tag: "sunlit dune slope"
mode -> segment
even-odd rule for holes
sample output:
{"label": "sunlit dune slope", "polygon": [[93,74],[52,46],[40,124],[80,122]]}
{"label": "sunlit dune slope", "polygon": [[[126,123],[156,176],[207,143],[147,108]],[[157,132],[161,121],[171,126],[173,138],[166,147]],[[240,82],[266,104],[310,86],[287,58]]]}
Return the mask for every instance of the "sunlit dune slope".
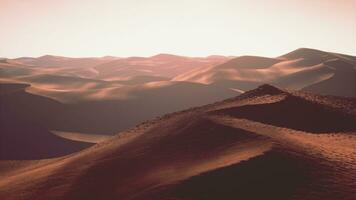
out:
{"label": "sunlit dune slope", "polygon": [[107,80],[111,80],[124,79],[127,77],[138,76],[136,75],[155,76],[166,77],[170,78],[199,67],[209,67],[217,65],[225,62],[231,58],[222,56],[200,57],[188,57],[165,54],[160,54],[155,56],[149,57],[131,57],[124,59],[120,59],[105,63],[101,65],[96,66],[95,69],[98,73],[98,78]]}
{"label": "sunlit dune slope", "polygon": [[58,74],[66,75],[79,76],[85,78],[91,78],[103,80],[118,80],[127,79],[134,76],[152,76],[167,77],[169,78],[193,69],[199,67],[206,67],[213,66],[225,62],[230,59],[230,57],[220,56],[196,57],[188,57],[165,54],[160,54],[150,57],[137,57],[119,58],[115,57],[87,58],[72,58],[48,55],[36,58],[26,57],[9,60],[12,63],[21,64],[33,68],[50,71],[54,71]]}
{"label": "sunlit dune slope", "polygon": [[[70,103],[82,101],[99,100],[127,99],[139,90],[145,90],[143,85],[152,82],[170,81],[171,77],[199,67],[210,67],[224,62],[230,59],[230,57],[220,56],[198,57],[188,57],[165,54],[160,54],[152,57],[140,57],[118,58],[111,57],[97,58],[71,58],[56,56],[45,56],[37,58],[23,58],[3,60],[0,64],[0,81],[8,83],[24,83],[32,85],[26,90],[29,92],[52,98],[64,102]],[[228,96],[224,96],[220,98],[225,98]]]}
{"label": "sunlit dune slope", "polygon": [[[8,199],[150,199],[301,199],[354,199],[356,160],[356,144],[355,127],[350,124],[355,118],[356,99],[312,95],[308,93],[284,91],[268,85],[263,85],[255,90],[249,91],[237,97],[220,102],[167,115],[139,125],[132,129],[118,134],[115,138],[101,143],[73,155],[44,162],[32,164],[3,173],[0,182],[0,197]],[[310,112],[309,109],[318,110],[301,122],[293,123],[293,119],[298,119],[298,112]],[[340,129],[338,121],[330,124],[330,120],[344,120],[348,125],[348,130]],[[286,112],[268,112],[269,107],[288,108]],[[310,129],[307,120],[316,122],[317,130]],[[265,121],[260,117],[264,113],[269,118]],[[336,115],[342,119],[334,119]],[[296,112],[296,118],[292,117]]]}
{"label": "sunlit dune slope", "polygon": [[[243,82],[247,83],[256,82],[260,84],[265,83],[272,83],[283,88],[309,91],[318,94],[323,94],[355,97],[356,66],[355,57],[341,54],[326,52],[318,50],[305,48],[301,48],[276,58],[268,58],[253,56],[243,56],[232,59],[223,64],[208,68],[204,67],[193,70],[176,76],[173,80],[180,81],[196,82],[206,84],[212,84],[224,81],[236,82],[235,88],[244,90],[238,86]],[[254,89],[253,85],[249,85],[248,89]]]}
{"label": "sunlit dune slope", "polygon": [[[24,58],[3,60],[0,64],[0,81],[9,83],[26,83],[32,86],[26,89],[29,92],[55,99],[62,102],[71,103],[83,101],[92,101],[128,99],[140,93],[151,89],[144,85],[156,82],[164,82],[165,86],[185,82],[201,84],[201,92],[207,88],[211,91],[222,90],[232,90],[241,92],[252,89],[263,83],[271,83],[283,88],[308,91],[319,94],[355,97],[356,65],[356,60],[354,56],[332,53],[313,49],[301,48],[276,58],[269,58],[253,56],[243,56],[234,58],[221,56],[197,57],[187,57],[165,54],[147,57],[111,58],[81,58],[88,61],[94,60],[92,65],[74,66],[66,66],[65,62],[73,62],[80,58],[67,58],[51,56],[36,58]],[[64,66],[54,65],[50,67],[38,65],[29,65],[29,60],[44,60],[64,61]],[[221,99],[228,98],[232,96],[221,96]],[[100,65],[96,60],[100,60]]]}
{"label": "sunlit dune slope", "polygon": [[[250,72],[254,72],[260,69],[264,69],[269,67],[281,61],[282,60],[253,56],[242,56],[230,60],[223,64],[211,67],[210,68],[202,67],[196,70],[179,75],[172,80],[181,81],[187,81],[198,82],[208,84],[224,79],[233,80],[255,80],[250,78],[246,77]],[[259,76],[256,73],[255,76]]]}

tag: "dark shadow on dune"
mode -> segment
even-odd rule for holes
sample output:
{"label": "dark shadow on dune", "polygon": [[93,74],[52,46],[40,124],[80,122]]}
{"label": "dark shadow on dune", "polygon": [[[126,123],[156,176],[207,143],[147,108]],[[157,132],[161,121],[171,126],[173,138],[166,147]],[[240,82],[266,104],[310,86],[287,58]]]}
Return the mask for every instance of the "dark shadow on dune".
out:
{"label": "dark shadow on dune", "polygon": [[23,84],[0,84],[0,159],[39,159],[55,157],[66,155],[86,148],[92,145],[88,143],[72,141],[58,137],[50,132],[49,131],[48,125],[56,119],[56,113],[60,113],[64,109],[63,105],[53,100],[44,97],[28,94],[22,90],[29,85]]}
{"label": "dark shadow on dune", "polygon": [[[178,83],[171,86],[154,89],[137,93],[136,98],[125,101],[121,100],[111,100],[80,102],[73,104],[64,104],[43,96],[36,95],[25,92],[24,89],[29,85],[21,84],[0,84],[1,98],[0,106],[1,106],[1,136],[4,143],[11,141],[20,141],[21,135],[33,137],[28,144],[24,141],[23,145],[30,147],[34,146],[36,140],[45,143],[56,139],[65,140],[52,135],[49,131],[54,130],[100,134],[115,134],[123,130],[134,126],[139,123],[167,113],[172,112],[221,100],[227,97],[233,96],[238,93],[228,89],[216,91],[207,86],[191,83]],[[36,158],[46,158],[56,154],[50,153],[46,154],[38,153]],[[68,150],[57,150],[60,152],[71,152],[69,147],[65,146],[61,147]],[[19,158],[28,159],[32,156],[27,156],[19,155]],[[82,149],[84,145],[79,145],[76,150]],[[66,143],[74,143],[70,141]]]}
{"label": "dark shadow on dune", "polygon": [[72,141],[58,137],[50,132],[49,125],[60,117],[59,113],[64,109],[63,105],[53,100],[43,97],[29,94],[23,91],[28,85],[22,84],[0,84],[0,98],[1,96],[0,105],[0,159],[41,159],[61,156],[76,152],[92,145],[88,143]]}
{"label": "dark shadow on dune", "polygon": [[332,75],[334,74],[334,70],[325,66],[319,66],[321,67],[307,69],[299,72],[293,73],[292,74],[280,77],[273,81],[273,84],[281,88],[286,88],[290,89],[297,90],[301,89],[307,85],[314,84],[315,84],[315,81],[324,76]]}
{"label": "dark shadow on dune", "polygon": [[189,83],[178,83],[168,86],[154,89],[142,90],[132,94],[135,98],[124,100],[110,100],[86,101],[70,104],[64,104],[43,96],[36,95],[25,92],[24,88],[29,85],[22,85],[17,87],[18,84],[1,84],[1,92],[3,93],[1,100],[2,114],[12,113],[19,118],[29,120],[43,126],[50,130],[56,130],[102,134],[115,134],[139,123],[167,113],[215,102],[223,99],[237,95],[238,93],[232,90],[215,87],[213,88],[199,84]]}
{"label": "dark shadow on dune", "polygon": [[234,117],[243,118],[276,126],[289,128],[304,131],[318,133],[322,133],[350,131],[356,131],[356,116],[351,115],[327,108],[321,105],[316,104],[292,95],[288,95],[285,99],[275,103],[266,104],[250,105],[214,111],[216,113],[230,115]]}
{"label": "dark shadow on dune", "polygon": [[222,199],[226,200],[241,199],[256,200],[265,199],[282,200],[291,199],[296,192],[298,188],[306,184],[308,180],[308,168],[293,155],[285,152],[280,152],[273,150],[262,155],[234,165],[222,168],[193,177],[178,184],[170,195],[177,199],[212,200]]}
{"label": "dark shadow on dune", "polygon": [[68,140],[57,136],[48,131],[46,128],[40,126],[29,121],[23,121],[18,119],[14,119],[14,116],[7,115],[5,118],[1,117],[0,154],[0,160],[32,160],[50,158],[62,156],[79,151],[92,146],[92,144],[90,143],[81,142]]}
{"label": "dark shadow on dune", "polygon": [[181,110],[214,102],[237,95],[238,93],[229,89],[217,87],[213,87],[192,83],[178,82],[168,86],[138,91],[132,94],[135,97],[127,100],[112,100],[90,101],[65,105],[65,111],[61,111],[63,121],[58,121],[51,126],[56,128],[54,129],[80,132],[102,134],[115,134],[123,130],[142,122],[164,114]]}
{"label": "dark shadow on dune", "polygon": [[324,63],[326,66],[332,68],[335,72],[334,76],[328,79],[322,81],[315,84],[310,85],[303,88],[302,91],[306,91],[315,93],[319,94],[330,95],[334,95],[348,97],[356,97],[356,65],[349,63],[339,59],[335,59]]}
{"label": "dark shadow on dune", "polygon": [[0,84],[0,95],[5,95],[13,93],[24,90],[25,88],[31,86],[27,84]]}

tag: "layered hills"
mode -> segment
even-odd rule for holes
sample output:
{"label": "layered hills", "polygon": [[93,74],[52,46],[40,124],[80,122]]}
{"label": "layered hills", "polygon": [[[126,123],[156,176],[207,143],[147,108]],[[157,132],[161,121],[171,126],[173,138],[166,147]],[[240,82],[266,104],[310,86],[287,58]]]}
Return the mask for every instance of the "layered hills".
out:
{"label": "layered hills", "polygon": [[311,93],[287,91],[268,85],[262,85],[256,89],[223,101],[166,115],[144,123],[118,134],[113,138],[99,143],[80,152],[63,157],[46,160],[21,162],[0,162],[0,198],[5,199],[167,199],[332,199],[354,199],[356,160],[356,134],[356,99],[316,95]]}

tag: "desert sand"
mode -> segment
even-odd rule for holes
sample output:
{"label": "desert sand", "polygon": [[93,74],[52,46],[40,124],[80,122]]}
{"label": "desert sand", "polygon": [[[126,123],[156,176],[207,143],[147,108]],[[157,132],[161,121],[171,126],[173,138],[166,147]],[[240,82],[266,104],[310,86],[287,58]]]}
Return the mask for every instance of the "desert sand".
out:
{"label": "desert sand", "polygon": [[264,85],[236,97],[212,104],[166,115],[144,123],[118,134],[113,138],[97,144],[80,152],[54,159],[38,161],[29,161],[25,163],[7,162],[1,163],[0,195],[2,199],[153,199],[334,199],[355,199],[356,141],[356,99],[348,98],[322,96],[309,93],[282,90],[269,85]]}
{"label": "desert sand", "polygon": [[[64,103],[75,103],[85,101],[110,100],[124,100],[135,98],[141,98],[141,94],[147,92],[159,92],[156,88],[173,90],[173,85],[185,84],[184,89],[189,91],[190,84],[194,82],[198,92],[202,92],[208,88],[210,93],[219,90],[245,91],[253,89],[264,83],[270,83],[283,88],[308,91],[321,94],[356,97],[355,78],[356,68],[356,58],[352,56],[306,48],[302,48],[275,58],[269,58],[253,56],[228,57],[220,56],[198,57],[188,57],[165,54],[161,54],[150,57],[134,57],[122,58],[114,57],[92,58],[71,58],[55,56],[45,56],[37,58],[29,58],[5,59],[0,62],[0,81],[8,83],[25,83],[31,85],[26,90],[31,93],[51,98]],[[232,97],[237,93],[230,92],[220,99]],[[155,87],[147,87],[152,83],[157,83]]]}
{"label": "desert sand", "polygon": [[[14,138],[30,137],[33,131],[42,136],[46,135],[64,143],[71,142],[70,149],[63,154],[38,154],[37,158],[50,158],[75,152],[87,147],[79,141],[92,141],[97,139],[96,135],[111,136],[143,122],[165,114],[211,103],[233,97],[255,88],[264,83],[269,82],[282,88],[330,95],[355,97],[356,92],[355,74],[356,57],[312,49],[302,48],[275,58],[269,58],[252,56],[230,57],[219,56],[199,57],[188,57],[165,54],[161,54],[150,57],[132,57],[124,58],[114,57],[92,58],[71,58],[56,56],[46,56],[34,58],[2,59],[0,65],[1,124],[1,131],[3,135],[2,141],[9,144]],[[23,158],[20,144],[5,149],[11,150],[13,159]],[[65,138],[53,134],[52,129],[63,133],[76,133],[76,135],[66,134],[67,139],[74,138],[78,141],[61,141]],[[20,142],[27,144],[28,149],[40,144],[26,142]],[[9,134],[10,129],[14,134]],[[40,151],[46,151],[46,147]],[[303,112],[298,115],[303,116]]]}

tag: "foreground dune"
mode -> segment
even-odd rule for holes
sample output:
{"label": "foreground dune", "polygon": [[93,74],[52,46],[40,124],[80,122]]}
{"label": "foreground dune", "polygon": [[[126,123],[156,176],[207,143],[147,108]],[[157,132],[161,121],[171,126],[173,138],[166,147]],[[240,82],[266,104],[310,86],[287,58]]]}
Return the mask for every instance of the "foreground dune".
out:
{"label": "foreground dune", "polygon": [[[286,92],[268,85],[265,85],[237,97],[213,104],[167,115],[139,125],[133,129],[120,133],[112,139],[103,142],[75,154],[55,159],[19,164],[12,170],[5,167],[11,163],[0,163],[0,169],[8,169],[0,175],[0,199],[159,199],[354,199],[356,160],[356,125],[355,99],[318,96],[305,93]],[[306,116],[305,120],[299,118],[299,112],[307,112],[315,108],[313,115]],[[284,112],[268,112],[272,109],[289,109]],[[302,120],[297,123],[292,120]],[[310,121],[315,121],[314,127]]]}

